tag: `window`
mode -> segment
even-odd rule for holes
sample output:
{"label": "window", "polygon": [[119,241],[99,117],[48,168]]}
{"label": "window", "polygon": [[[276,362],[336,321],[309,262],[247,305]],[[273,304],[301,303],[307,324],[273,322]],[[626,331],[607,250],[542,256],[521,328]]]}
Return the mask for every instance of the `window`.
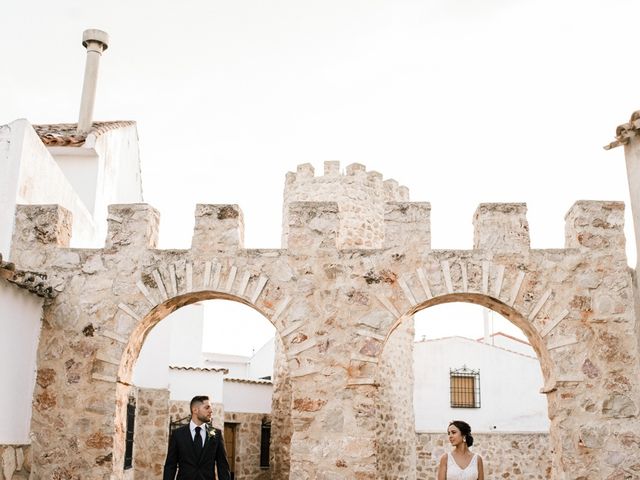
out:
{"label": "window", "polygon": [[131,469],[133,465],[133,453],[134,431],[136,404],[134,398],[130,398],[127,407],[126,433],[125,442],[124,470]]}
{"label": "window", "polygon": [[479,370],[468,369],[466,365],[458,369],[450,369],[450,403],[452,408],[480,408],[480,374]]}
{"label": "window", "polygon": [[266,418],[262,420],[261,432],[260,455],[260,468],[268,468],[269,466],[270,440],[271,424]]}

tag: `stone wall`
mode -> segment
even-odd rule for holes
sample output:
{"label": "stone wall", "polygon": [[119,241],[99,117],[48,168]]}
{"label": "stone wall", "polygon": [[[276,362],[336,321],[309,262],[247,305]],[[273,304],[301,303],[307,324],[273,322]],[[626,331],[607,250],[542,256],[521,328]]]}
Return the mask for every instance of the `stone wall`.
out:
{"label": "stone wall", "polygon": [[271,473],[274,480],[284,480],[289,478],[290,466],[290,451],[292,431],[291,413],[292,393],[291,382],[286,371],[286,358],[280,337],[276,334],[275,341],[275,352],[273,376],[273,385],[272,406],[271,410],[272,418],[271,430],[270,463]]}
{"label": "stone wall", "polygon": [[[474,444],[471,450],[480,455],[483,459],[485,479],[491,479],[546,480],[551,478],[551,456],[548,433],[477,433],[473,432]],[[451,448],[443,428],[443,432],[432,433],[416,432],[416,456],[417,460],[416,475],[416,480],[436,480],[438,462],[443,453],[449,452]]]}
{"label": "stone wall", "polygon": [[[169,418],[171,422],[174,422],[191,416],[190,407],[189,409],[190,401],[188,400],[169,400]],[[211,403],[212,409],[212,417],[211,424],[217,428],[223,429],[224,419],[224,406],[220,403]]]}
{"label": "stone wall", "polygon": [[[243,249],[241,232],[222,236],[223,232],[242,228],[241,215],[231,206],[197,210],[194,232],[204,232],[190,250],[157,250],[158,212],[142,204],[110,206],[108,237],[104,249],[70,249],[65,225],[70,224],[68,212],[56,207],[18,207],[14,236],[15,262],[20,268],[45,272],[59,294],[44,306],[32,422],[32,471],[35,478],[75,478],[90,470],[95,477],[121,479],[126,403],[134,365],[148,331],[174,311],[189,304],[215,298],[238,301],[259,311],[272,322],[283,343],[292,395],[290,469],[291,478],[378,480],[376,409],[395,411],[393,389],[385,388],[380,371],[387,340],[393,350],[393,330],[415,312],[443,302],[472,302],[497,311],[526,333],[541,362],[549,408],[552,477],[594,480],[621,478],[638,469],[640,370],[632,278],[625,259],[622,204],[614,202],[577,202],[566,217],[566,247],[552,250],[528,249],[528,230],[522,206],[485,204],[476,212],[474,250],[431,250],[426,235],[415,237],[414,216],[426,220],[427,206],[394,205],[387,214],[393,229],[392,246],[338,250],[338,238],[341,211],[336,202],[290,202],[287,248],[272,250]],[[398,372],[407,366],[394,364]]]}
{"label": "stone wall", "polygon": [[167,451],[169,430],[169,392],[165,389],[147,389],[139,388],[137,391],[134,436],[133,467],[135,480],[153,480],[161,477]]}
{"label": "stone wall", "polygon": [[269,467],[264,468],[260,467],[261,428],[263,420],[270,421],[270,416],[260,413],[225,413],[225,423],[232,423],[236,424],[235,458],[235,480],[271,480],[271,476]]}
{"label": "stone wall", "polygon": [[366,171],[366,166],[359,164],[352,164],[346,167],[346,175],[341,175],[339,161],[327,161],[324,165],[324,176],[314,176],[314,167],[309,164],[299,165],[296,173],[288,172],[285,186],[283,208],[283,247],[286,247],[289,224],[289,205],[293,202],[307,201],[326,202],[337,202],[339,206],[339,224],[337,241],[339,248],[379,248],[384,244],[385,234],[384,218],[385,214],[385,202],[409,201],[409,190],[401,186],[393,179],[384,180],[380,173],[373,171]]}
{"label": "stone wall", "polygon": [[29,479],[31,471],[31,449],[29,445],[0,445],[0,480],[12,480]]}
{"label": "stone wall", "polygon": [[378,378],[379,389],[377,406],[377,430],[376,434],[377,464],[377,478],[401,480],[414,477],[416,468],[415,447],[415,423],[413,407],[413,358],[414,318],[410,317],[402,322],[389,338],[380,359]]}

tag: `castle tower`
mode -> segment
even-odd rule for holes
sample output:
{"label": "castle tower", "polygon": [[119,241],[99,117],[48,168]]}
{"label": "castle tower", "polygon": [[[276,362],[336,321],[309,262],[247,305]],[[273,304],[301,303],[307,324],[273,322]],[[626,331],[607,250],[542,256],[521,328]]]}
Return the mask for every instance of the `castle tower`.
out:
{"label": "castle tower", "polygon": [[356,163],[347,166],[345,175],[340,173],[340,161],[325,161],[323,176],[314,176],[314,167],[307,163],[298,166],[295,173],[289,172],[286,177],[283,206],[283,226],[282,247],[286,248],[288,243],[289,207],[292,202],[334,202],[338,203],[339,229],[337,236],[337,249],[360,248],[372,249],[385,247],[385,202],[409,202],[409,191],[407,187],[401,186],[393,179],[384,180],[380,173],[373,171],[366,171],[366,166]]}

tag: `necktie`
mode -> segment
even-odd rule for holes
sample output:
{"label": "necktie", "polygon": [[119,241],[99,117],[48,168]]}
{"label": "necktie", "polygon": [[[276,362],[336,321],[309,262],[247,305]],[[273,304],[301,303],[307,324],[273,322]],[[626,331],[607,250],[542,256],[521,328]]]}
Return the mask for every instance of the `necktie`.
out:
{"label": "necktie", "polygon": [[200,432],[201,430],[201,426],[200,428],[199,426],[195,428],[194,445],[196,456],[199,457],[201,453],[203,448],[202,439]]}

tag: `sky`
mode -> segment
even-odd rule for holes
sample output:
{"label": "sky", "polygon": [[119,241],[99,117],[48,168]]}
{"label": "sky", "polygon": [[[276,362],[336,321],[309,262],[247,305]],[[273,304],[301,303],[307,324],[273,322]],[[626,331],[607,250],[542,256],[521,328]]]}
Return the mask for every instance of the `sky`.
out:
{"label": "sky", "polygon": [[[77,121],[85,58],[81,40],[84,28],[100,28],[111,34],[109,49],[102,56],[94,119],[138,121],[144,198],[161,212],[160,244],[164,249],[189,247],[196,203],[237,203],[244,211],[246,247],[279,248],[284,174],[309,161],[320,174],[325,160],[340,160],[343,167],[358,161],[409,188],[412,200],[432,202],[432,247],[438,249],[470,249],[473,241],[472,215],[480,202],[527,202],[532,248],[563,248],[564,216],[576,199],[629,201],[623,151],[601,148],[613,139],[616,126],[627,121],[640,104],[637,86],[640,70],[636,52],[640,3],[634,0],[421,0],[325,0],[321,1],[277,0],[110,1],[106,2],[28,0],[3,4],[0,20],[0,125],[24,117],[34,124]],[[626,224],[629,264],[635,265],[635,246],[628,206]],[[437,322],[426,321],[431,336],[442,334]]]}

